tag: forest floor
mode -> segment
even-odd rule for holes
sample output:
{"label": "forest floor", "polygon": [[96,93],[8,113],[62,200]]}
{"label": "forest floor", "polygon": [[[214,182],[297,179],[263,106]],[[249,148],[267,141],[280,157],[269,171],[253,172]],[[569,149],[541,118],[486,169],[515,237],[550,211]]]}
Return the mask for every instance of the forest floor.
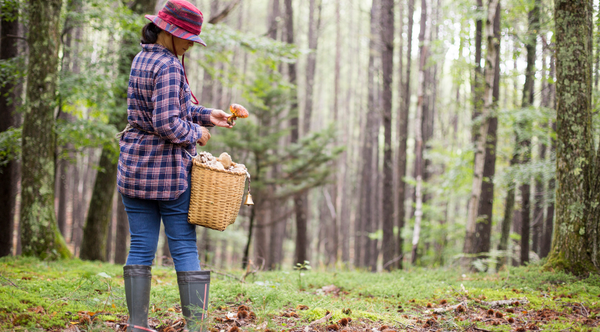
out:
{"label": "forest floor", "polygon": [[[389,273],[351,272],[337,272],[313,270],[297,271],[257,272],[244,276],[244,270],[214,271],[211,277],[208,330],[212,332],[279,331],[300,332],[329,331],[352,332],[439,331],[600,331],[600,276],[594,275],[587,278],[578,278],[567,274],[541,270],[538,265],[506,270],[499,273],[467,273],[450,269],[408,269]],[[28,258],[5,257],[0,260],[0,331],[125,331],[127,316],[121,266],[105,263],[74,260],[46,262]],[[175,272],[172,267],[154,267],[150,308],[149,325],[158,332],[179,332],[183,325]]]}

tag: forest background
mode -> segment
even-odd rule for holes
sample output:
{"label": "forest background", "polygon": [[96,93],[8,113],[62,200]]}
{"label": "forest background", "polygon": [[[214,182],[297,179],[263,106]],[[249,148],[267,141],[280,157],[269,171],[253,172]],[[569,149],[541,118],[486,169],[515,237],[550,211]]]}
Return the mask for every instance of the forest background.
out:
{"label": "forest background", "polygon": [[[356,267],[376,271],[399,268],[409,264],[427,267],[460,265],[482,271],[499,269],[504,264],[522,265],[545,258],[554,250],[554,265],[580,274],[597,269],[598,218],[587,217],[598,204],[554,206],[557,175],[557,150],[562,138],[557,132],[557,39],[555,2],[547,0],[472,1],[456,0],[329,0],[201,1],[193,1],[205,14],[202,37],[209,47],[193,47],[186,65],[191,87],[203,106],[226,109],[232,101],[246,106],[252,115],[229,130],[212,129],[212,139],[204,149],[218,155],[225,150],[250,169],[255,206],[242,207],[237,222],[222,233],[201,228],[198,241],[205,265],[227,268],[250,264],[267,270],[309,263],[333,269]],[[124,263],[127,252],[128,223],[115,184],[118,143],[114,135],[125,127],[127,79],[132,58],[138,51],[143,15],[158,12],[164,1],[65,0],[31,1],[3,0],[0,54],[2,90],[0,94],[0,206],[0,256],[24,254],[47,258],[68,257]],[[587,2],[585,15],[587,30],[576,39],[588,47],[580,89],[596,96],[599,68],[597,3]],[[585,135],[574,141],[593,153],[582,156],[564,153],[563,158],[594,166],[598,120],[595,102],[567,112],[578,122],[577,110],[583,112]],[[598,168],[579,167],[566,172],[581,179],[573,184],[596,203],[594,173]],[[561,225],[581,241],[571,249],[562,246],[567,233],[553,234],[553,230]],[[156,264],[171,264],[164,235]],[[583,253],[581,260],[564,263],[569,250]]]}

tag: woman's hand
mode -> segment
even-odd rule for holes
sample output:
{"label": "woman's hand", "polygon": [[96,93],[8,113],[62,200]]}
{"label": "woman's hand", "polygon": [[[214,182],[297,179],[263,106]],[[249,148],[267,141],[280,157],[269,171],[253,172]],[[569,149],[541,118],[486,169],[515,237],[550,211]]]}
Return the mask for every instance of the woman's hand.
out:
{"label": "woman's hand", "polygon": [[213,109],[210,116],[210,121],[216,126],[228,128],[232,128],[234,126],[227,123],[227,119],[230,115],[219,109]]}
{"label": "woman's hand", "polygon": [[201,137],[197,142],[200,146],[205,146],[210,138],[211,136],[209,130],[205,127],[202,126],[201,128],[202,132],[202,136]]}

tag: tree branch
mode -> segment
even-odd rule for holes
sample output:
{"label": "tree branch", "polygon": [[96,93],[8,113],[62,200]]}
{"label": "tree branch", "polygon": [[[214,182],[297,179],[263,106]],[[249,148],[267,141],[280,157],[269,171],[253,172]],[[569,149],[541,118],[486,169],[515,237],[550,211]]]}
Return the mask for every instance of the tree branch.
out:
{"label": "tree branch", "polygon": [[211,15],[211,17],[209,21],[210,24],[216,24],[220,22],[226,18],[229,14],[241,1],[242,0],[234,0],[225,8],[219,13],[215,15]]}

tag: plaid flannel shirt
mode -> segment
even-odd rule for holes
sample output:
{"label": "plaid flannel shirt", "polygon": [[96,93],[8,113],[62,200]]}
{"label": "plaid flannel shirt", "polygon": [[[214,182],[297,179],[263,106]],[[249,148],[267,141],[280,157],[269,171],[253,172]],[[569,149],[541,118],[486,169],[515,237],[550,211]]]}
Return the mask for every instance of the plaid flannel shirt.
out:
{"label": "plaid flannel shirt", "polygon": [[120,140],[120,151],[117,180],[119,193],[136,198],[158,200],[175,200],[188,188],[188,175],[191,169],[192,157],[196,155],[196,143],[202,136],[201,126],[213,126],[210,120],[211,109],[193,105],[190,100],[190,89],[184,77],[183,68],[178,58],[166,48],[157,44],[142,44],[142,51],[133,59],[128,88],[128,123],[132,128],[124,132]]}

